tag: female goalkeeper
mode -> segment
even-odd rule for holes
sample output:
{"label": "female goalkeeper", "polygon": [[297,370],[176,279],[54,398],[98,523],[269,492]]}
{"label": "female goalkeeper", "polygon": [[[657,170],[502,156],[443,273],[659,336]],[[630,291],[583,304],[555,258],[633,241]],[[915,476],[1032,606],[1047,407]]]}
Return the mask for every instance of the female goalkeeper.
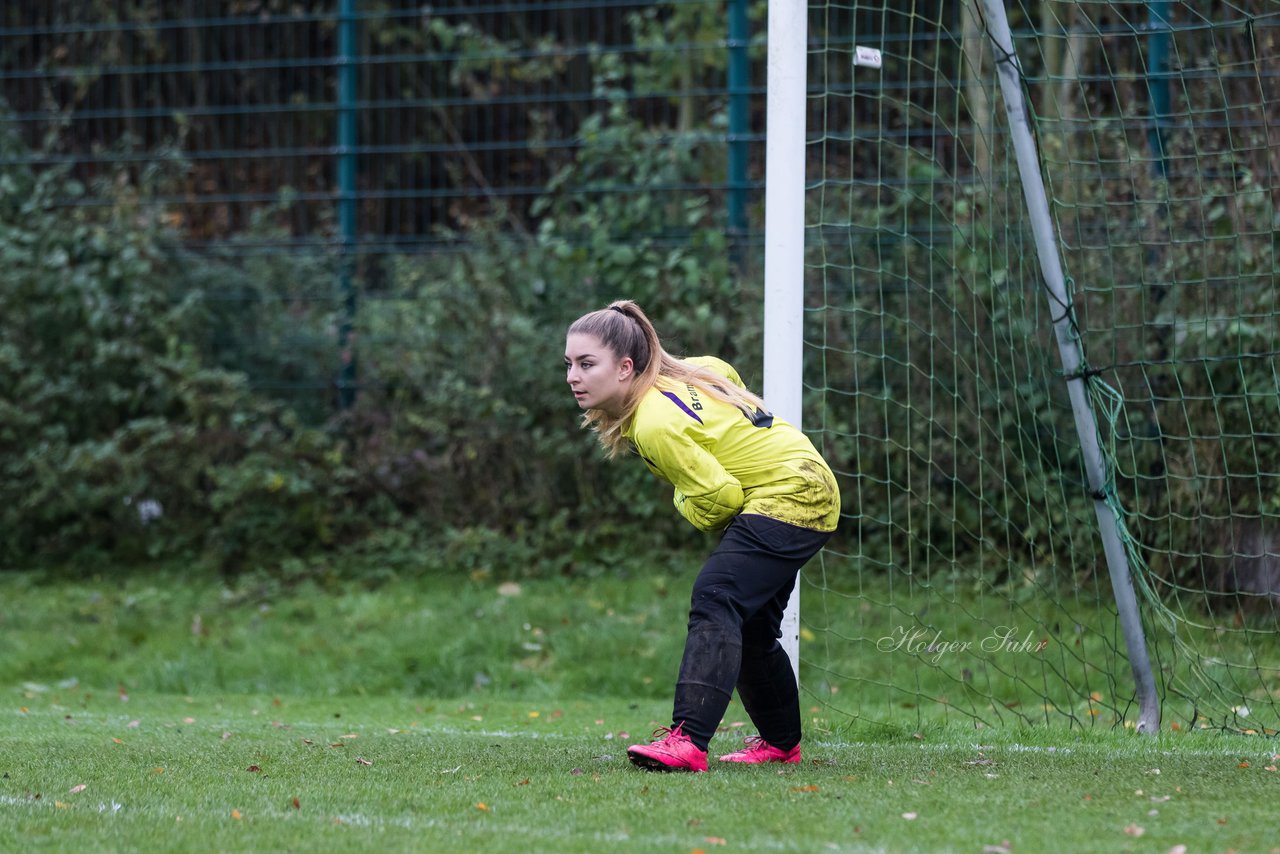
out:
{"label": "female goalkeeper", "polygon": [[714,357],[677,359],[664,350],[650,320],[635,302],[622,299],[578,319],[567,330],[565,357],[567,380],[584,415],[584,424],[594,430],[610,457],[632,448],[654,474],[674,485],[674,505],[683,517],[700,530],[722,534],[694,583],[685,646],[676,686],[672,723],[654,743],[630,746],[628,756],[635,765],[650,770],[706,771],[708,744],[727,709],[734,686],[759,735],[746,740],[746,749],[720,757],[721,762],[800,762],[801,721],[797,686],[788,657],[778,641],[783,612],[801,567],[822,548],[837,526],[840,507],[835,477],[807,437],[792,425],[771,415],[761,399],[746,389],[733,367]]}

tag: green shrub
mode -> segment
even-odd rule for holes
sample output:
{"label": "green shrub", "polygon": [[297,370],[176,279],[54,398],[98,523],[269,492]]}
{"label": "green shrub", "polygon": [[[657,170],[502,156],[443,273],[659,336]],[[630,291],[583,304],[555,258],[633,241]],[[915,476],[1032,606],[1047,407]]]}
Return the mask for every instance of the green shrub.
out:
{"label": "green shrub", "polygon": [[[322,570],[306,556],[341,547],[408,569],[413,555],[469,548],[484,571],[516,576],[578,572],[619,543],[661,546],[690,537],[669,509],[669,491],[632,460],[607,464],[563,383],[563,332],[572,318],[622,296],[639,299],[677,352],[721,354],[740,363],[749,380],[759,346],[759,302],[742,297],[707,198],[688,198],[675,210],[654,204],[643,192],[618,209],[569,193],[548,197],[539,234],[513,241],[496,219],[454,238],[458,250],[426,256],[393,256],[362,294],[356,326],[362,391],[351,409],[337,413],[327,392],[336,363],[333,258],[238,252],[237,244],[200,257],[185,249],[143,191],[123,180],[86,191],[61,170],[33,171],[18,156],[6,158],[0,248],[7,284],[0,294],[0,380],[13,393],[0,402],[0,555],[5,563],[126,563],[182,556],[230,570],[289,565],[296,574]],[[653,180],[683,180],[703,165],[692,150],[667,151],[617,112],[595,123],[603,150],[590,146],[557,186],[596,181],[612,158],[615,180],[638,188]],[[265,213],[248,240],[271,235],[271,212]],[[12,135],[3,144],[22,154]]]}
{"label": "green shrub", "polygon": [[[220,369],[198,345],[209,338],[213,323],[199,280],[219,273],[182,252],[153,209],[139,202],[126,185],[106,185],[90,205],[71,205],[87,191],[59,169],[36,172],[11,156],[0,178],[0,266],[5,272],[0,304],[0,446],[0,556],[6,564],[52,560],[125,562],[177,554],[212,556],[229,568],[260,554],[277,554],[333,543],[368,525],[345,507],[347,487],[357,480],[333,437],[301,424],[290,409],[252,395],[243,374]],[[12,135],[0,138],[6,155],[23,153]]]}

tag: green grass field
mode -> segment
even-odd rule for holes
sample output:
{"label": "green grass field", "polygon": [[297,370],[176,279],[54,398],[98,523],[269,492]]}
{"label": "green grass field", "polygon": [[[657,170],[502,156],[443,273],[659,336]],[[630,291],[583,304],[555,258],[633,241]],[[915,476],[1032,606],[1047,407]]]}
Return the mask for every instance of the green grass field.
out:
{"label": "green grass field", "polygon": [[[1275,739],[1182,729],[1147,739],[1121,727],[977,726],[954,718],[918,727],[850,724],[812,695],[806,696],[805,762],[788,768],[716,767],[707,775],[647,775],[625,762],[624,747],[667,720],[671,676],[680,650],[686,581],[674,575],[505,583],[456,577],[407,579],[374,586],[336,580],[289,589],[164,576],[51,583],[33,574],[0,576],[0,850],[163,851],[759,851],[1238,851],[1280,851],[1272,802],[1280,782]],[[735,702],[711,753],[729,752],[750,729]]]}

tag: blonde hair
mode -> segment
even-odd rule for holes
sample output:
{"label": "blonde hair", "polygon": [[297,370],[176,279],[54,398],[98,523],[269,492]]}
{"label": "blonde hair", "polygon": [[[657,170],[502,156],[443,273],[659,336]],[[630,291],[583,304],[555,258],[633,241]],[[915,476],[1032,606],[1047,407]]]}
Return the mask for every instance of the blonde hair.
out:
{"label": "blonde hair", "polygon": [[609,457],[614,457],[629,447],[623,431],[645,394],[662,380],[694,386],[711,397],[739,408],[749,417],[768,411],[763,399],[710,369],[686,362],[668,353],[662,346],[653,324],[638,305],[630,300],[616,300],[605,308],[585,314],[569,326],[567,333],[593,335],[619,359],[630,358],[634,366],[634,379],[618,415],[611,415],[600,409],[588,409],[583,415],[583,425],[596,432]]}

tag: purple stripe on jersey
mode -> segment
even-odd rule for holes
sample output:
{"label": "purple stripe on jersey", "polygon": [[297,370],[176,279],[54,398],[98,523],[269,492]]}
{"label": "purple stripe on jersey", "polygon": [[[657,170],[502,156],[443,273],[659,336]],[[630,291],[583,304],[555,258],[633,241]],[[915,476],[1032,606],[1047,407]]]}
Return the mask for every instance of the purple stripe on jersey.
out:
{"label": "purple stripe on jersey", "polygon": [[665,390],[661,393],[666,396],[688,415],[700,423],[703,423],[702,419],[692,410],[675,394]]}

